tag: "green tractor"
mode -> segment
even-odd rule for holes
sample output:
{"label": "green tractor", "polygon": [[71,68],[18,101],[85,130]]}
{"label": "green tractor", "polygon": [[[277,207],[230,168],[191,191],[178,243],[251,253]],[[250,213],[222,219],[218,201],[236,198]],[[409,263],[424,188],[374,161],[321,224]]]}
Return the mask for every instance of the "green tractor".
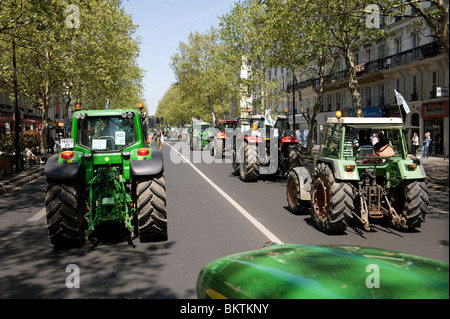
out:
{"label": "green tractor", "polygon": [[213,140],[213,127],[210,123],[202,121],[201,121],[194,123],[192,127],[192,137],[190,140],[190,149],[193,150],[197,148],[201,148],[202,149],[206,147],[207,147],[211,140]]}
{"label": "green tractor", "polygon": [[167,220],[165,179],[162,153],[151,148],[147,140],[145,118],[138,110],[129,110],[80,110],[75,112],[72,121],[72,137],[61,141],[63,152],[48,159],[45,168],[47,180],[45,202],[48,234],[53,245],[60,248],[81,246],[88,239],[94,241],[94,232],[100,225],[119,225],[125,237],[131,245],[134,238],[138,236],[141,242],[162,241],[167,239]]}
{"label": "green tractor", "polygon": [[[289,172],[286,191],[289,209],[296,213],[305,212],[309,210],[318,228],[327,233],[342,233],[354,218],[361,223],[366,231],[371,231],[370,221],[385,220],[394,228],[404,231],[414,230],[422,225],[428,212],[429,195],[424,168],[419,157],[409,155],[405,136],[406,130],[413,128],[404,126],[401,118],[373,118],[337,117],[328,119],[324,129],[323,140],[325,144],[321,155],[314,157],[314,170],[312,177],[306,167],[295,168]],[[374,145],[365,137],[380,135],[380,141]],[[354,144],[357,133],[360,138]]]}

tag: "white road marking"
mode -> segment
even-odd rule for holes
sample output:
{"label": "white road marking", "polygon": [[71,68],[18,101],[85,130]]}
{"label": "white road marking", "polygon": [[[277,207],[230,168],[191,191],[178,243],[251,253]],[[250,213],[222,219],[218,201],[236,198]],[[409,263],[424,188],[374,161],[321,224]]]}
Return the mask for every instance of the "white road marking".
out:
{"label": "white road marking", "polygon": [[30,222],[37,221],[43,217],[44,215],[45,217],[46,209],[45,207],[43,208],[37,213],[26,221]]}
{"label": "white road marking", "polygon": [[179,152],[172,147],[169,143],[165,143],[181,156],[186,162],[204,179],[219,193],[232,205],[246,218],[258,229],[266,236],[269,240],[278,244],[283,244],[283,242],[271,232],[257,220],[240,205],[230,196],[212,181],[196,167],[185,157]]}

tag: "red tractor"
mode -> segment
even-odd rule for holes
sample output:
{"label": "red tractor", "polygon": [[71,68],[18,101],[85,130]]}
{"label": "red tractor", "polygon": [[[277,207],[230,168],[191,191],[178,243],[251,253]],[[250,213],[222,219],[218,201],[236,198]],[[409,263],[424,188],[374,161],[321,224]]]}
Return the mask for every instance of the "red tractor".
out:
{"label": "red tractor", "polygon": [[226,151],[232,150],[232,139],[227,139],[227,132],[231,136],[233,132],[237,125],[238,120],[224,120],[220,122],[215,131],[214,142],[213,146],[210,151],[211,155],[217,158],[222,158]]}
{"label": "red tractor", "polygon": [[285,179],[290,169],[299,166],[303,166],[303,159],[302,150],[297,138],[288,134],[288,121],[286,117],[282,116],[277,117],[274,124],[270,126],[262,115],[256,115],[251,118],[239,119],[235,136],[233,138],[233,166],[232,173],[240,176],[243,181],[256,181],[260,173],[268,175],[280,173]]}

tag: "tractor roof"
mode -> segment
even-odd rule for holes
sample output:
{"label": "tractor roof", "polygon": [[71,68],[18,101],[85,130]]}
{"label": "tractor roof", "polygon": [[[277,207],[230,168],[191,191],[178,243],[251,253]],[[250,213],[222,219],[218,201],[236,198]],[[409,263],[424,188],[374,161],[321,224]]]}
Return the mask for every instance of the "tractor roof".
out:
{"label": "tractor roof", "polygon": [[368,128],[390,128],[394,129],[406,128],[406,127],[403,123],[402,118],[396,117],[385,118],[379,117],[343,117],[339,118],[333,117],[327,119],[327,124],[343,124],[352,127],[361,129]]}

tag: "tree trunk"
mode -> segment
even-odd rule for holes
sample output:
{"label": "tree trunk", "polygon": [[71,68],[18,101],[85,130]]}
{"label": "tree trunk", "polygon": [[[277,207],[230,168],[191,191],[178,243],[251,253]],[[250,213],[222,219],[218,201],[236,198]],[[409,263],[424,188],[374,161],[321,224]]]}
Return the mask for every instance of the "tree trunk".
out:
{"label": "tree trunk", "polygon": [[356,69],[353,60],[352,52],[348,46],[344,53],[346,63],[349,77],[348,87],[350,91],[352,96],[353,106],[354,112],[356,117],[363,117],[361,102],[361,97],[359,91],[359,86],[357,78]]}

